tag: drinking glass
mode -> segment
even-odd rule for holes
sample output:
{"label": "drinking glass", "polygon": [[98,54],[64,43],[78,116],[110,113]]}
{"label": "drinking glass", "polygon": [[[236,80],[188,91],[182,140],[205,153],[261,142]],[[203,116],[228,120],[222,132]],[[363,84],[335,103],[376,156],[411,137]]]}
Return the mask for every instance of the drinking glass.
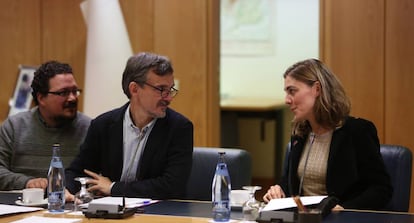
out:
{"label": "drinking glass", "polygon": [[74,205],[74,211],[81,211],[82,209],[82,207],[80,205],[88,203],[93,200],[93,195],[89,192],[88,192],[86,187],[87,181],[91,179],[92,178],[86,177],[76,177],[75,180],[80,182],[81,183],[81,187],[80,191],[75,194]]}
{"label": "drinking glass", "polygon": [[261,189],[261,187],[259,186],[243,186],[243,190],[244,189],[249,191],[249,197],[248,201],[244,203],[242,208],[243,214],[243,221],[254,221],[258,218],[259,214],[259,211],[261,207],[261,203],[255,199],[255,193],[256,191]]}

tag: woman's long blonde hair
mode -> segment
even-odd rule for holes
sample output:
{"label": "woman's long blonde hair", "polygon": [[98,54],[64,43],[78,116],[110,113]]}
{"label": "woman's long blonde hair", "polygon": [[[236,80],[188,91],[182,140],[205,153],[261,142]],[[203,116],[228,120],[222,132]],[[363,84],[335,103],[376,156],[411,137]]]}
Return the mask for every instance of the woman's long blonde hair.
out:
{"label": "woman's long blonde hair", "polygon": [[[320,83],[321,90],[320,94],[316,100],[314,106],[314,111],[316,122],[325,127],[336,128],[341,126],[350,112],[351,105],[342,85],[337,77],[320,61],[316,59],[308,59],[296,63],[287,69],[283,76],[285,79],[287,76],[311,86],[316,82]],[[295,135],[303,136],[308,134],[311,130],[310,123],[306,120],[293,122],[292,133]]]}

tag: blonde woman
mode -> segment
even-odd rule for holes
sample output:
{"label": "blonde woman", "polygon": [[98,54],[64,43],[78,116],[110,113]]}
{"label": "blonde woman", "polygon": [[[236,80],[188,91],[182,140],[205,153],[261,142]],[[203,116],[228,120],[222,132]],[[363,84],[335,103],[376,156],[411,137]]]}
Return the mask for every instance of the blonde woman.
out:
{"label": "blonde woman", "polygon": [[287,168],[279,184],[272,186],[263,197],[264,201],[296,195],[323,195],[334,196],[339,199],[339,203],[334,209],[350,208],[357,209],[380,209],[386,206],[392,195],[392,188],[389,176],[386,171],[380,152],[380,146],[375,125],[367,120],[349,116],[350,110],[350,102],[341,84],[335,75],[320,61],[316,59],[309,59],[297,63],[290,67],[284,74],[286,95],[285,101],[294,115],[291,142],[291,147],[288,159]]}

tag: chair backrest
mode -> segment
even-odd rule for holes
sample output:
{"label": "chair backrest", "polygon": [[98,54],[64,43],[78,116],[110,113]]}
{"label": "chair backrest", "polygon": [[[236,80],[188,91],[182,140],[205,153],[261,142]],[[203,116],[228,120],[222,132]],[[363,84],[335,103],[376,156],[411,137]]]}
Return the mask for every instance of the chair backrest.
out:
{"label": "chair backrest", "polygon": [[391,182],[393,187],[393,195],[390,202],[385,209],[392,211],[396,211],[407,212],[409,208],[410,198],[411,181],[412,165],[412,155],[411,151],[407,148],[402,146],[394,145],[390,145],[382,144],[380,148],[381,154],[383,158],[386,168],[391,178]]}
{"label": "chair backrest", "polygon": [[[391,179],[391,183],[393,187],[393,194],[391,200],[385,208],[384,210],[404,212],[407,212],[409,208],[410,198],[411,181],[412,167],[412,152],[408,148],[398,145],[394,145],[380,144],[380,152],[383,158],[386,169],[389,174]],[[286,160],[288,159],[290,148],[288,143],[286,150],[285,161],[283,171],[286,172],[287,170],[287,164]]]}
{"label": "chair backrest", "polygon": [[251,184],[252,166],[250,153],[241,149],[225,148],[195,147],[193,153],[193,163],[190,177],[187,184],[187,190],[185,199],[211,201],[211,188],[217,162],[219,157],[218,152],[223,151],[226,153],[225,160],[228,167],[230,176],[232,189],[241,189],[243,186]]}

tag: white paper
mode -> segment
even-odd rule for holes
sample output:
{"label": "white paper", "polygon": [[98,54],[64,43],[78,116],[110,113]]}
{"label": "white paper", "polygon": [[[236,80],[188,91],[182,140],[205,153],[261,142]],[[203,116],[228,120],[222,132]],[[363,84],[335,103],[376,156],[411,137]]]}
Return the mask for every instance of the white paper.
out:
{"label": "white paper", "polygon": [[[105,197],[101,198],[92,200],[90,203],[99,204],[109,204],[122,205],[123,203],[123,198],[121,197],[113,197],[107,196],[109,197]],[[125,198],[125,203],[126,207],[130,208],[134,207],[141,206],[144,204],[148,204],[151,203],[152,200],[148,198]],[[87,207],[87,203],[86,205],[83,207]]]}
{"label": "white paper", "polygon": [[0,204],[0,216],[10,214],[17,213],[31,212],[41,210],[44,208],[34,207],[28,207],[22,206],[8,205]]}
{"label": "white paper", "polygon": [[[292,197],[287,197],[289,198],[272,199],[262,210],[263,211],[278,210],[282,209],[295,207],[297,206],[295,202]],[[304,206],[308,205],[320,203],[322,199],[323,199],[328,196],[301,196],[300,199]]]}
{"label": "white paper", "polygon": [[23,219],[11,222],[12,223],[72,223],[81,222],[82,220],[83,219],[69,218],[62,218],[44,217],[36,216],[32,216]]}

